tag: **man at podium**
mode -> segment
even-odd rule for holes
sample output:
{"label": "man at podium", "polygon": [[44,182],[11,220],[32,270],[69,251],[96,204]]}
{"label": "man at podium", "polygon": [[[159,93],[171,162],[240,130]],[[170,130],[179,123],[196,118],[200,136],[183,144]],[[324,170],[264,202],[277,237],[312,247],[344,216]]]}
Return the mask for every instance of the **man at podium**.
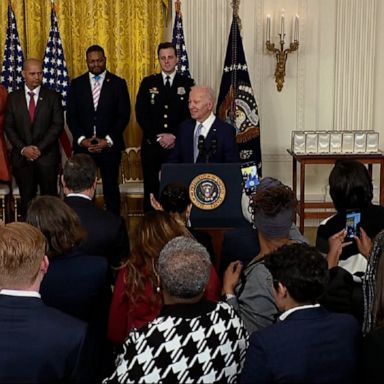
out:
{"label": "man at podium", "polygon": [[231,125],[222,121],[214,115],[213,111],[214,105],[214,95],[213,91],[210,87],[201,85],[192,87],[189,96],[189,108],[192,119],[188,119],[179,126],[176,138],[175,146],[169,156],[168,163],[217,163],[240,162],[239,151],[236,142],[236,129]]}

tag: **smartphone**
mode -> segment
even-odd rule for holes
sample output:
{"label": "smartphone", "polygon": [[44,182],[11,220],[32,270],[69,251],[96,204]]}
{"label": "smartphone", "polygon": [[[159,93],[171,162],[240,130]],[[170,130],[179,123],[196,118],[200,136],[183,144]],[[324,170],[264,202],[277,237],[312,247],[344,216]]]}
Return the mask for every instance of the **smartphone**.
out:
{"label": "smartphone", "polygon": [[257,167],[255,162],[248,162],[250,163],[245,163],[241,164],[241,169],[243,181],[243,187],[246,194],[249,195],[254,192],[255,192],[257,187],[260,182],[260,180],[257,171]]}
{"label": "smartphone", "polygon": [[350,241],[354,240],[354,236],[359,236],[359,230],[361,218],[361,212],[357,210],[351,210],[346,212],[346,224],[345,228],[347,232],[346,236],[345,241]]}

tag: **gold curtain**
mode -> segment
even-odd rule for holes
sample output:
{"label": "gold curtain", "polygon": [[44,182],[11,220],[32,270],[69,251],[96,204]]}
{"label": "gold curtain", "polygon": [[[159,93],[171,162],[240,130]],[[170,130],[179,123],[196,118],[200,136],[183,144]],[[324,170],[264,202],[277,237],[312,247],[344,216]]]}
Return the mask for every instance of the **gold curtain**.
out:
{"label": "gold curtain", "polygon": [[[69,74],[72,79],[86,71],[85,54],[87,47],[93,44],[101,45],[105,50],[107,61],[107,68],[112,72],[126,79],[130,93],[132,110],[130,123],[125,133],[126,144],[130,146],[136,146],[140,144],[141,132],[134,115],[134,108],[136,96],[142,78],[158,70],[158,66],[156,50],[159,42],[163,41],[167,8],[163,0],[56,0],[55,4],[59,27]],[[12,5],[16,18],[19,35],[25,58],[30,57],[43,58],[50,27],[51,0],[13,0]],[[0,27],[0,58],[2,63],[7,22],[7,1],[1,1],[0,8],[0,16],[3,21]]]}

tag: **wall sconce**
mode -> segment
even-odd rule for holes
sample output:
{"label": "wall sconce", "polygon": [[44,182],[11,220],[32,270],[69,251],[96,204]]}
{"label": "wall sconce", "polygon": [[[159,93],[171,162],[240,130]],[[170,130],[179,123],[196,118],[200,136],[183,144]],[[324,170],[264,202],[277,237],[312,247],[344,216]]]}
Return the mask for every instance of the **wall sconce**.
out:
{"label": "wall sconce", "polygon": [[288,57],[288,53],[298,50],[299,44],[299,17],[296,15],[294,23],[293,42],[291,42],[289,48],[284,49],[286,35],[284,31],[285,25],[285,17],[283,12],[281,16],[281,29],[279,34],[280,38],[280,48],[275,48],[275,44],[270,42],[271,28],[271,18],[269,15],[267,16],[266,37],[266,46],[267,50],[274,53],[276,57],[276,67],[274,75],[277,89],[279,92],[282,90],[285,76],[286,62]]}

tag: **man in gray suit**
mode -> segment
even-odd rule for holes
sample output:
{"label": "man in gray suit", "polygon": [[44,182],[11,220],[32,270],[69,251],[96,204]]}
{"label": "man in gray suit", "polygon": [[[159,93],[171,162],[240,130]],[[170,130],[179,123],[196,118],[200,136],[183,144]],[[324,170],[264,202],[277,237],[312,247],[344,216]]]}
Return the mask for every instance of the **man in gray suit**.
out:
{"label": "man in gray suit", "polygon": [[36,196],[39,185],[41,195],[57,195],[57,181],[60,156],[58,139],[63,129],[64,121],[60,96],[57,92],[48,89],[41,85],[43,76],[41,60],[31,58],[25,61],[22,73],[25,83],[24,87],[10,94],[7,103],[4,129],[7,137],[12,145],[11,162],[15,178],[20,191],[21,203],[20,214],[25,215],[29,202]]}

